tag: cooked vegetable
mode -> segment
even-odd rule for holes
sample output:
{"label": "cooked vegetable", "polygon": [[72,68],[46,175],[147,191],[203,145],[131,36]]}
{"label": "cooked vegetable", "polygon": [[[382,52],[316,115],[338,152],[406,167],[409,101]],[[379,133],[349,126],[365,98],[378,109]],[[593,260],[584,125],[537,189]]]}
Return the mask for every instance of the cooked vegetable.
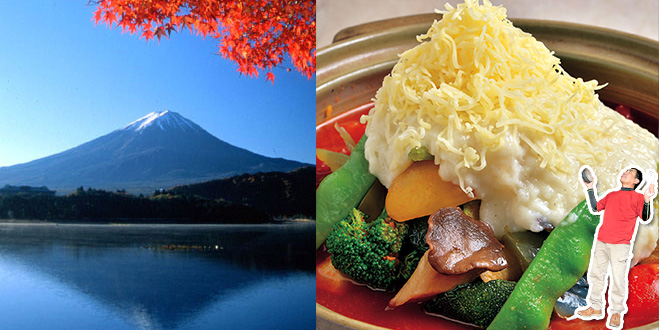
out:
{"label": "cooked vegetable", "polygon": [[599,217],[590,213],[584,200],[574,208],[566,217],[550,234],[535,258],[519,281],[510,297],[488,328],[495,329],[547,329],[555,302],[562,294],[572,287],[585,272],[589,263],[593,239],[596,227],[599,222]]}
{"label": "cooked vegetable", "polygon": [[460,207],[466,215],[470,217],[475,220],[480,220],[480,214],[479,216],[481,200],[473,200],[461,205],[460,206]]}
{"label": "cooked vegetable", "polygon": [[412,252],[406,255],[402,263],[400,273],[400,278],[407,280],[410,278],[416,269],[424,253],[419,250],[413,250]]}
{"label": "cooked vegetable", "polygon": [[434,159],[434,156],[430,154],[426,147],[421,146],[423,147],[418,147],[411,150],[408,154],[408,158],[413,161],[417,161],[430,160]]}
{"label": "cooked vegetable", "polygon": [[659,264],[644,264],[638,265],[630,269],[628,277],[629,279],[629,288],[627,304],[628,311],[625,315],[625,325],[631,324],[635,322],[639,324],[644,324],[659,321]]}
{"label": "cooked vegetable", "polygon": [[521,276],[523,272],[518,260],[506,246],[504,245],[503,254],[508,266],[502,270],[498,271],[492,271],[488,270],[480,274],[480,278],[485,282],[496,280],[517,281]]}
{"label": "cooked vegetable", "polygon": [[420,260],[416,269],[412,275],[405,284],[399,291],[394,298],[391,299],[388,305],[389,308],[394,308],[411,301],[421,301],[432,297],[438,294],[452,289],[458,285],[470,282],[478,276],[479,271],[473,271],[458,275],[448,275],[437,272],[428,262],[428,251],[426,251]]}
{"label": "cooked vegetable", "polygon": [[415,219],[405,222],[409,225],[409,239],[412,245],[415,249],[420,251],[425,252],[429,247],[426,241],[426,237],[428,229],[428,217],[419,218]]}
{"label": "cooked vegetable", "polygon": [[329,258],[328,258],[316,267],[316,281],[318,285],[322,284],[324,288],[336,294],[343,294],[352,284],[348,278],[333,267]]}
{"label": "cooked vegetable", "polygon": [[397,294],[389,303],[390,308],[399,306],[409,301],[422,300],[451,289],[460,284],[469,282],[486,270],[500,270],[506,267],[506,262],[501,251],[503,247],[496,239],[493,232],[489,226],[468,217],[457,207],[440,209],[429,218],[426,239],[429,249],[425,252],[413,274]]}
{"label": "cooked vegetable", "polygon": [[502,242],[512,253],[518,260],[523,270],[526,270],[537,254],[548,234],[541,232],[537,233],[528,231],[522,231],[524,232],[506,233],[502,238]]}
{"label": "cooked vegetable", "polygon": [[428,244],[426,242],[426,237],[428,226],[428,217],[422,217],[405,222],[408,226],[408,235],[406,240],[403,245],[403,253],[407,254],[404,259],[403,266],[401,270],[401,277],[405,280],[409,279],[416,269],[422,257],[429,248]]}
{"label": "cooked vegetable", "polygon": [[378,180],[376,180],[363,198],[359,204],[357,208],[370,218],[373,219],[377,218],[384,210],[384,203],[387,190]]}
{"label": "cooked vegetable", "polygon": [[487,282],[477,281],[470,283],[460,285],[450,291],[440,294],[424,306],[427,313],[439,315],[447,318],[482,327],[486,327],[490,324],[506,301],[515,287],[515,282],[499,280],[494,280]]}
{"label": "cooked vegetable", "polygon": [[363,283],[375,289],[389,290],[400,275],[401,262],[398,258],[398,253],[407,234],[408,229],[406,223],[399,223],[390,219],[385,212],[379,217],[373,221],[367,222],[362,212],[356,209],[352,209],[348,216],[338,222],[332,229],[328,235],[326,245],[331,256],[332,265],[338,270],[355,281]]}
{"label": "cooked vegetable", "polygon": [[428,220],[429,225],[426,240],[429,245],[428,259],[433,268],[440,273],[447,274],[461,274],[475,269],[499,271],[508,266],[503,254],[503,245],[497,240],[491,227],[486,223],[474,220],[466,215],[457,207],[447,207],[435,212]]}
{"label": "cooked vegetable", "polygon": [[350,134],[346,129],[347,128],[339,126],[338,122],[335,122],[334,128],[339,134],[343,140],[348,150],[351,151],[353,150],[356,144],[354,140]]}
{"label": "cooked vegetable", "polygon": [[335,224],[349,213],[351,209],[357,206],[371,186],[375,181],[375,176],[369,173],[368,164],[364,156],[364,144],[366,140],[365,134],[353,149],[347,162],[336,171],[324,178],[316,190],[316,249],[318,249],[326,239],[327,235]]}
{"label": "cooked vegetable", "polygon": [[393,181],[387,194],[385,206],[389,215],[394,219],[398,221],[404,221],[420,217],[429,215],[441,208],[452,206],[458,206],[473,199],[463,192],[460,187],[450,182],[443,181],[439,175],[439,166],[430,160],[423,161],[415,162],[397,177]]}
{"label": "cooked vegetable", "polygon": [[329,167],[331,171],[335,171],[345,164],[349,157],[349,155],[339,152],[332,151],[318,148],[316,150],[316,155],[319,160],[325,163]]}

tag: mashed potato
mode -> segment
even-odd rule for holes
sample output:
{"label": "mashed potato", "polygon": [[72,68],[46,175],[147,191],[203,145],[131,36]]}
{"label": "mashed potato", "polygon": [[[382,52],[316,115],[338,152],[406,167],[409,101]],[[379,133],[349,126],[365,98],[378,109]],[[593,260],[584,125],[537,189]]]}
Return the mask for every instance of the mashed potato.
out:
{"label": "mashed potato", "polygon": [[[407,156],[411,149],[424,146],[434,156],[442,179],[459,185],[465,192],[482,200],[480,217],[492,226],[499,237],[507,231],[540,230],[557,225],[585,195],[579,180],[579,168],[585,164],[591,165],[599,179],[598,192],[618,187],[618,175],[623,168],[632,164],[646,170],[656,169],[659,158],[659,142],[656,137],[602,104],[595,91],[602,87],[595,81],[587,81],[569,76],[560,66],[560,61],[540,42],[507,21],[505,8],[494,6],[487,0],[481,5],[477,0],[468,0],[455,9],[447,4],[443,19],[435,22],[426,34],[418,37],[420,44],[402,55],[376,95],[375,106],[363,120],[367,122],[366,156],[372,171],[386,187],[411,164]],[[634,249],[634,263],[654,250],[658,235],[656,213],[652,222],[639,228]]]}

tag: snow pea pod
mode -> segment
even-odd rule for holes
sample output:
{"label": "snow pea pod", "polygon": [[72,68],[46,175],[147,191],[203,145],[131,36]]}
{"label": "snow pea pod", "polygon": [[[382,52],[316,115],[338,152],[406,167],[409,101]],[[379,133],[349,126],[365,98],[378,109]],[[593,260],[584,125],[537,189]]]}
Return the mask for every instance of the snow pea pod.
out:
{"label": "snow pea pod", "polygon": [[557,227],[548,236],[537,255],[522,276],[509,298],[491,324],[487,329],[547,329],[554,305],[559,297],[576,283],[586,271],[589,263],[595,230],[599,222],[599,217],[590,213],[587,204],[583,201],[575,207]]}
{"label": "snow pea pod", "polygon": [[346,163],[334,172],[323,179],[316,191],[316,250],[322,245],[334,224],[347,215],[349,211],[356,207],[373,184],[376,178],[368,170],[368,162],[365,157],[364,152],[364,146],[366,139],[366,135],[364,135],[353,149]]}

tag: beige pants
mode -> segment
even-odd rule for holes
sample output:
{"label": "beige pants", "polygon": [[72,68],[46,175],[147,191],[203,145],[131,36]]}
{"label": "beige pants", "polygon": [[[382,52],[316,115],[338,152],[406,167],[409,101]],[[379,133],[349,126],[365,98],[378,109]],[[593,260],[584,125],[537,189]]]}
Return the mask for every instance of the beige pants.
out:
{"label": "beige pants", "polygon": [[595,239],[595,246],[593,251],[588,273],[589,292],[587,300],[594,309],[598,310],[602,310],[605,305],[604,298],[607,285],[607,271],[610,265],[611,269],[610,276],[611,283],[609,293],[609,307],[608,314],[620,313],[623,314],[627,312],[626,302],[628,294],[628,280],[629,264],[631,257],[630,250],[631,244],[612,244],[601,242]]}

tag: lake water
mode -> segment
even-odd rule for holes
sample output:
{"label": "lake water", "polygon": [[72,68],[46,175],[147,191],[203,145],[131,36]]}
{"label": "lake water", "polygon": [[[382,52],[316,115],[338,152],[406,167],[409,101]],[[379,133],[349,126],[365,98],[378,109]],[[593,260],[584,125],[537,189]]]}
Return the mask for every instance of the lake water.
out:
{"label": "lake water", "polygon": [[314,222],[273,225],[236,226],[226,225],[98,225],[0,224],[0,328],[6,329],[314,329],[315,323]]}

